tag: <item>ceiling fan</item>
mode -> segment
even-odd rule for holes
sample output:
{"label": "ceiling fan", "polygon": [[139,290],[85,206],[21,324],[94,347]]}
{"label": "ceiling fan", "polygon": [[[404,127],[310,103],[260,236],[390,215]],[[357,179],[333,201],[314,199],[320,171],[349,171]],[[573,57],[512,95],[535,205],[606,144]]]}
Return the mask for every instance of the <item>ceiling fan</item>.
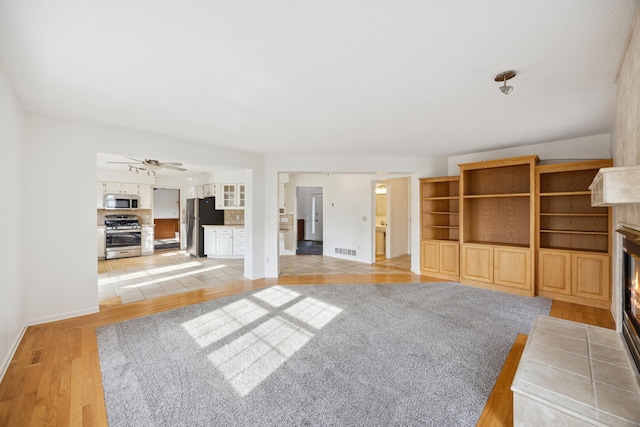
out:
{"label": "ceiling fan", "polygon": [[130,169],[137,169],[142,170],[155,171],[161,169],[169,169],[179,171],[186,171],[187,169],[180,167],[183,163],[173,162],[161,162],[157,160],[151,159],[146,159],[142,160],[129,157],[126,157],[132,161],[124,162],[109,162],[107,163],[121,164],[125,164],[129,165]]}

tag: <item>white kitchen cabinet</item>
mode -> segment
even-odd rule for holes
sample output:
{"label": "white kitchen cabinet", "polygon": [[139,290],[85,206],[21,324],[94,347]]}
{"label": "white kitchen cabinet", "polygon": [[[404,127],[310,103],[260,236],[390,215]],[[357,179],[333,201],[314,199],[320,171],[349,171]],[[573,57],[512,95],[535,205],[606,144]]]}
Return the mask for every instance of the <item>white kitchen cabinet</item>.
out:
{"label": "white kitchen cabinet", "polygon": [[240,258],[244,257],[245,245],[245,234],[244,227],[219,226],[211,225],[204,225],[204,245],[205,255],[209,257],[230,258]]}
{"label": "white kitchen cabinet", "polygon": [[233,230],[233,256],[244,256],[245,250],[245,232],[244,228],[240,227],[234,227]]}
{"label": "white kitchen cabinet", "polygon": [[195,197],[198,198],[203,199],[201,198],[215,197],[216,195],[216,184],[206,184],[198,186],[195,189]]}
{"label": "white kitchen cabinet", "polygon": [[203,187],[203,194],[204,198],[211,197],[215,197],[216,195],[216,185],[214,184],[205,184]]}
{"label": "white kitchen cabinet", "polygon": [[140,209],[152,209],[152,193],[151,186],[146,184],[138,184],[139,206]]}
{"label": "white kitchen cabinet", "polygon": [[141,255],[145,256],[146,255],[152,255],[154,252],[154,225],[150,224],[142,224],[141,241]]}
{"label": "white kitchen cabinet", "polygon": [[233,255],[233,230],[227,227],[221,227],[216,230],[216,256],[229,256]]}
{"label": "white kitchen cabinet", "polygon": [[97,182],[96,188],[97,202],[97,209],[104,209],[104,183],[102,182]]}
{"label": "white kitchen cabinet", "polygon": [[216,255],[216,227],[204,226],[204,252],[206,256],[212,257]]}
{"label": "white kitchen cabinet", "polygon": [[218,184],[216,200],[216,209],[245,209],[245,184]]}
{"label": "white kitchen cabinet", "polygon": [[104,182],[104,194],[117,194],[138,195],[138,184],[131,183],[111,182]]}
{"label": "white kitchen cabinet", "polygon": [[99,260],[104,260],[106,257],[106,226],[97,226],[97,256]]}

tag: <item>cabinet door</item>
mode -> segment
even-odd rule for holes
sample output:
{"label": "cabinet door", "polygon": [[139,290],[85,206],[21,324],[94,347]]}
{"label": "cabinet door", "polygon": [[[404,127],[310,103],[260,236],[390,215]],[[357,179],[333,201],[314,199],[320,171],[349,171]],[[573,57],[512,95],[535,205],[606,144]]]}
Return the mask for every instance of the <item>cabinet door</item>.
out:
{"label": "cabinet door", "polygon": [[540,250],[538,253],[538,290],[568,295],[571,295],[571,252]]}
{"label": "cabinet door", "polygon": [[121,186],[121,192],[122,194],[133,195],[138,195],[138,184],[126,183],[122,183]]}
{"label": "cabinet door", "polygon": [[154,226],[143,226],[141,236],[141,255],[152,255],[154,252]]}
{"label": "cabinet door", "polygon": [[98,259],[105,259],[106,255],[106,228],[103,226],[98,226],[97,233],[97,255]]}
{"label": "cabinet door", "polygon": [[121,183],[109,182],[104,182],[104,194],[120,194],[122,189],[121,188]]}
{"label": "cabinet door", "polygon": [[571,262],[572,264],[572,295],[577,296],[605,301],[610,301],[610,264],[608,255],[603,255],[583,253],[573,253]]}
{"label": "cabinet door", "polygon": [[211,227],[204,227],[204,252],[206,256],[212,256],[216,255],[216,229]]}
{"label": "cabinet door", "polygon": [[455,242],[439,242],[439,262],[438,264],[440,273],[453,275],[458,277],[459,273],[459,243]]}
{"label": "cabinet door", "polygon": [[151,203],[152,205],[151,196],[151,185],[146,185],[140,184],[142,185],[138,185],[139,203],[139,209],[152,209]]}
{"label": "cabinet door", "polygon": [[220,196],[222,200],[222,204],[224,208],[236,208],[236,184],[222,184],[221,187],[222,193]]}
{"label": "cabinet door", "polygon": [[217,230],[216,243],[216,255],[221,256],[228,255],[232,255],[233,251],[233,242],[232,231],[224,229]]}
{"label": "cabinet door", "polygon": [[97,209],[104,209],[104,183],[102,182],[97,182],[96,190],[97,196]]}
{"label": "cabinet door", "polygon": [[439,242],[435,241],[421,241],[421,270],[426,272],[430,272],[437,273],[439,272]]}
{"label": "cabinet door", "polygon": [[245,185],[243,184],[237,184],[236,189],[237,192],[236,207],[240,209],[244,209],[245,205]]}
{"label": "cabinet door", "polygon": [[203,186],[202,185],[203,191],[203,197],[215,197],[215,184],[207,184]]}
{"label": "cabinet door", "polygon": [[493,283],[493,276],[494,272],[493,263],[493,257],[494,255],[493,246],[487,245],[464,244],[461,248],[461,262],[461,276],[466,279],[490,283]]}
{"label": "cabinet door", "polygon": [[204,194],[204,186],[197,186],[196,189],[195,194],[196,192],[195,197],[201,199],[205,197]]}
{"label": "cabinet door", "polygon": [[500,285],[504,285],[517,288],[532,290],[531,264],[531,251],[528,249],[523,249],[507,247],[494,247],[494,283]]}

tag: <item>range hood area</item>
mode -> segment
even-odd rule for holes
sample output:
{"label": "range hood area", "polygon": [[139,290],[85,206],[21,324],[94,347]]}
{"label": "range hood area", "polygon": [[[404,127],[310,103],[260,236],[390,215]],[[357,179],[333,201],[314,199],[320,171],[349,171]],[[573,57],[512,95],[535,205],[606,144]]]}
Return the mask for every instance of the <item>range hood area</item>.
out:
{"label": "range hood area", "polygon": [[589,188],[591,191],[591,202],[592,206],[610,206],[636,203],[640,203],[640,166],[629,166],[627,167],[613,167],[600,169]]}

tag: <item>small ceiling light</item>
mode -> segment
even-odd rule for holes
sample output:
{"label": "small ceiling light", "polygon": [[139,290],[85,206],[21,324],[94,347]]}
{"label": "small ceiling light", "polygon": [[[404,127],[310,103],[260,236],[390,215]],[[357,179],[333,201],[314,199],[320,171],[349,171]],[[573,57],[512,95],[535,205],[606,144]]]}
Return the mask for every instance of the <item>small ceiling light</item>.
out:
{"label": "small ceiling light", "polygon": [[133,171],[133,170],[132,166],[129,166],[129,173],[132,173]]}
{"label": "small ceiling light", "polygon": [[495,81],[498,82],[503,82],[503,86],[499,87],[500,91],[504,94],[507,95],[511,93],[513,89],[512,85],[511,87],[506,85],[506,81],[511,79],[516,76],[516,72],[514,71],[506,71],[501,73],[500,73],[495,77]]}

